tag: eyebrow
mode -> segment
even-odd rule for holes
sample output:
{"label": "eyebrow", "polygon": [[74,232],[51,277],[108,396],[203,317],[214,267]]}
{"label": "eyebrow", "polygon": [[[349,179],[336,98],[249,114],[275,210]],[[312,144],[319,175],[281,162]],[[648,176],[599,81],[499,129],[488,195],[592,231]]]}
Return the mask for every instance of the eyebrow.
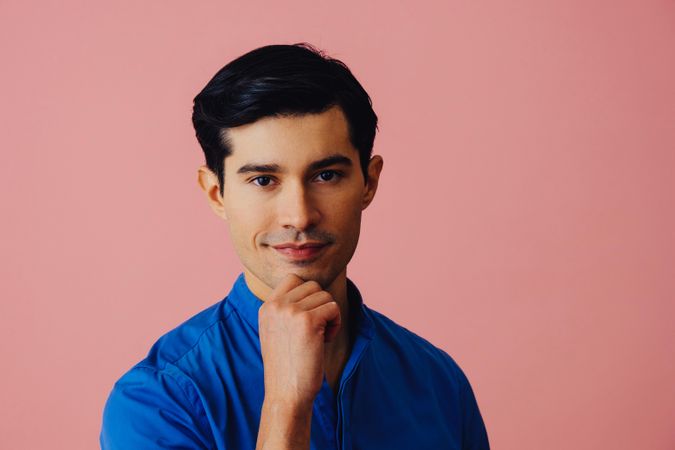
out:
{"label": "eyebrow", "polygon": [[[312,171],[338,164],[351,167],[353,165],[351,159],[341,154],[333,154],[329,156],[311,163],[308,168],[308,171]],[[280,165],[275,163],[265,164],[250,163],[242,166],[237,170],[237,174],[242,174],[255,172],[276,173],[283,172],[283,171]]]}

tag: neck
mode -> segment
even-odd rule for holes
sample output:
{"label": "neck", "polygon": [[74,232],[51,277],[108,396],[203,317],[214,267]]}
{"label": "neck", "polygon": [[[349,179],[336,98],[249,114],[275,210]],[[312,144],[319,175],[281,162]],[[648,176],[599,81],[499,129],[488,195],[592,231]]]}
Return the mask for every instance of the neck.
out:
{"label": "neck", "polygon": [[347,358],[350,347],[350,332],[352,315],[350,309],[350,304],[347,293],[346,274],[346,268],[325,290],[329,292],[333,298],[338,303],[340,310],[341,327],[338,333],[331,342],[325,344],[325,348],[324,353],[325,357],[325,361],[337,364],[341,364],[342,360]]}

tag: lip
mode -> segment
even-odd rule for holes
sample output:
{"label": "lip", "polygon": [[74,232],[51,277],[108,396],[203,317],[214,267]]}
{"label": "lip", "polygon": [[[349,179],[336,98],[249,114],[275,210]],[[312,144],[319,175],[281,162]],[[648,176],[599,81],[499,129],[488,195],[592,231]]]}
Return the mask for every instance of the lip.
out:
{"label": "lip", "polygon": [[328,244],[326,243],[307,243],[301,244],[287,243],[274,246],[272,247],[282,255],[289,259],[296,261],[302,261],[314,258],[321,253]]}
{"label": "lip", "polygon": [[307,242],[302,244],[292,243],[286,243],[280,244],[273,246],[274,248],[279,249],[287,248],[300,249],[310,247],[321,247],[326,245],[326,243],[320,242]]}

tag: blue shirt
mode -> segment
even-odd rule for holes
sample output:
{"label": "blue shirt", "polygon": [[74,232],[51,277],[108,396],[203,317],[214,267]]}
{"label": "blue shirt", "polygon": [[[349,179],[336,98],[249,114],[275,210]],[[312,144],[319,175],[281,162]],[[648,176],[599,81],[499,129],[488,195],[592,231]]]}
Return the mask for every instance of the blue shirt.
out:
{"label": "blue shirt", "polygon": [[[263,367],[258,330],[258,309],[264,303],[249,290],[242,272],[224,299],[194,316],[158,339],[145,358],[130,369],[115,383],[104,407],[100,442],[102,449],[217,449],[238,450],[255,449],[264,394]],[[360,293],[352,281],[347,278],[347,292],[354,321],[352,349],[340,379],[338,393],[334,393],[325,378],[313,405],[310,440],[312,450],[393,449],[437,450],[444,449],[489,449],[487,434],[474,394],[465,374],[449,355],[429,342],[365,305]]]}

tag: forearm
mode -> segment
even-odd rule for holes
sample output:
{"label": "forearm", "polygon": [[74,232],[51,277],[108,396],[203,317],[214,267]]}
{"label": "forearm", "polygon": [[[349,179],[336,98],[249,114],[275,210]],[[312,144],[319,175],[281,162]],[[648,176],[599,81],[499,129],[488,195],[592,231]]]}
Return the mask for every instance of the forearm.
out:
{"label": "forearm", "polygon": [[257,439],[256,450],[310,450],[310,436],[312,412],[312,404],[299,405],[265,400],[262,407],[260,424]]}

